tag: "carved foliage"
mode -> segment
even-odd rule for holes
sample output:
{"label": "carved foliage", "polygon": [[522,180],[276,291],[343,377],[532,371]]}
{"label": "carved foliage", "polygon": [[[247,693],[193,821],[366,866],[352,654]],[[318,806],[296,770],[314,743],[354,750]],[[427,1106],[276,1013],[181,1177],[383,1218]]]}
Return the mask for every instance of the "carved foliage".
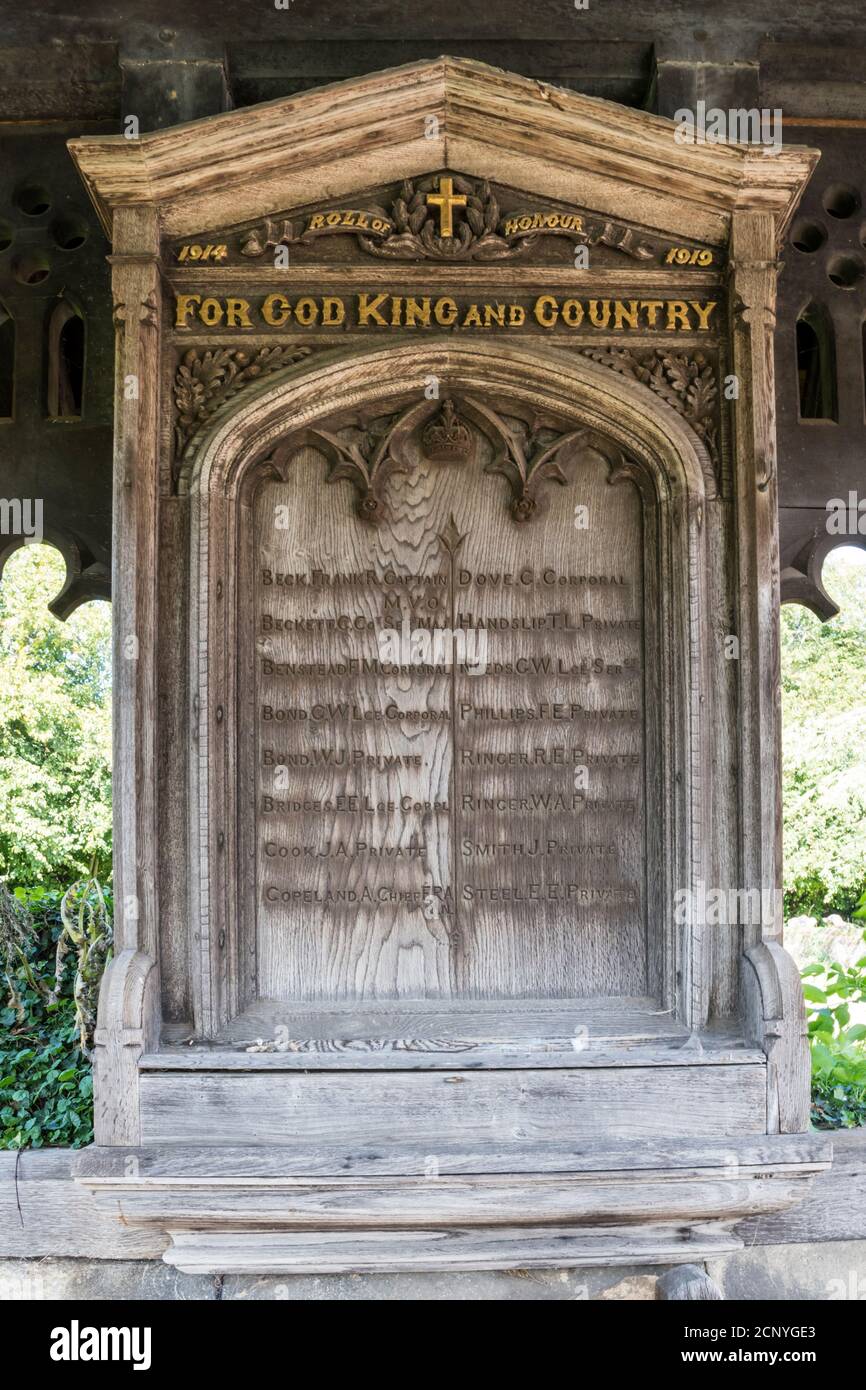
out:
{"label": "carved foliage", "polygon": [[720,469],[717,422],[718,386],[715,366],[700,351],[692,356],[673,353],[661,347],[644,352],[635,352],[625,348],[601,347],[582,349],[583,353],[595,361],[646,385],[669,404],[686,421],[705,444],[717,475]]}
{"label": "carved foliage", "polygon": [[175,435],[176,457],[182,457],[194,436],[221,405],[235,392],[254,380],[309,356],[314,349],[304,346],[278,346],[248,351],[238,348],[216,348],[203,351],[191,347],[183,356],[176,372],[174,387],[174,400],[176,408]]}
{"label": "carved foliage", "polygon": [[447,238],[437,234],[437,222],[433,209],[425,201],[435,186],[435,180],[405,181],[391,208],[391,215],[396,232],[380,244],[361,235],[359,242],[363,249],[376,256],[397,259],[467,260],[486,261],[516,257],[529,247],[526,242],[514,245],[495,231],[500,218],[499,204],[487,181],[479,183],[457,176],[452,180],[455,191],[466,198],[465,221],[457,223],[456,234]]}
{"label": "carved foliage", "polygon": [[442,221],[438,209],[437,189],[441,198],[443,181],[439,175],[405,180],[387,210],[371,203],[362,212],[352,211],[352,221],[341,221],[337,212],[333,226],[313,227],[311,219],[297,224],[290,218],[270,219],[242,234],[239,249],[242,256],[256,258],[280,245],[313,245],[330,233],[353,235],[359,248],[373,257],[400,261],[487,262],[522,258],[545,236],[559,236],[584,245],[604,245],[640,262],[654,259],[661,246],[624,224],[565,211],[551,214],[527,212],[522,206],[504,212],[490,182],[458,175],[448,176],[447,187],[456,195],[452,235],[442,235]]}

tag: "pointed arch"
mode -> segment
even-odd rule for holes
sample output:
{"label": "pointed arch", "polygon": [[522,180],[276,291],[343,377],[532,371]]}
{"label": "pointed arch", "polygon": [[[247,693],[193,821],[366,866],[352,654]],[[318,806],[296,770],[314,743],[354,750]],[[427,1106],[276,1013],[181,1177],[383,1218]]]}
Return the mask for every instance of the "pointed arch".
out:
{"label": "pointed arch", "polygon": [[54,306],[49,317],[47,333],[47,410],[49,418],[59,420],[81,419],[83,412],[86,341],[86,325],[83,310],[72,300],[64,295]]}
{"label": "pointed arch", "polygon": [[795,325],[798,384],[799,415],[800,421],[815,420],[834,421],[838,420],[836,362],[835,357],[835,337],[832,319],[825,306],[813,301],[801,311]]}
{"label": "pointed arch", "polygon": [[[194,863],[190,911],[199,935],[196,1026],[210,1037],[246,1003],[247,976],[233,969],[231,983],[214,989],[213,944],[222,938],[234,960],[246,959],[250,928],[233,897],[236,881],[230,875],[211,888],[215,868],[208,829],[222,816],[226,841],[234,845],[241,792],[238,767],[248,766],[237,712],[247,697],[242,687],[248,660],[228,660],[243,639],[243,573],[249,573],[243,536],[255,485],[270,473],[274,448],[338,411],[368,409],[397,399],[419,401],[431,376],[460,399],[494,391],[528,408],[608,437],[627,460],[608,480],[629,479],[639,491],[643,521],[647,679],[655,692],[646,735],[647,754],[667,791],[652,822],[649,861],[660,867],[653,878],[652,941],[647,945],[660,998],[692,1027],[702,1026],[708,1014],[710,958],[698,929],[677,937],[667,909],[676,885],[705,882],[712,817],[711,690],[708,684],[707,556],[708,530],[717,523],[707,506],[716,495],[715,475],[705,446],[675,411],[644,386],[586,358],[553,349],[436,342],[360,352],[349,358],[329,351],[277,374],[219,415],[199,440],[180,481],[190,500],[190,681],[201,722],[189,769],[191,829]],[[234,750],[226,777],[214,773],[226,746]],[[676,669],[688,672],[685,694],[673,677]]]}

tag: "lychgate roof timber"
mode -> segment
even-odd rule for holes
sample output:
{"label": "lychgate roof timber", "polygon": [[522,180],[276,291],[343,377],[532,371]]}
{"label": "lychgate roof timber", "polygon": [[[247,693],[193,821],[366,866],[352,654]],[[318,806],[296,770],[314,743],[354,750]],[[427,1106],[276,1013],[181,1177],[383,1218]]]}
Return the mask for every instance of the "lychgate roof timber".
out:
{"label": "lychgate roof timber", "polygon": [[117,207],[151,204],[158,208],[163,233],[176,236],[233,224],[271,212],[353,192],[372,185],[449,168],[628,219],[648,227],[716,244],[726,242],[731,213],[744,208],[772,214],[780,237],[819,154],[793,145],[777,151],[756,146],[677,142],[672,121],[464,59],[443,57],[364,76],[130,139],[120,136],[86,136],[70,141],[70,150],[107,230]]}

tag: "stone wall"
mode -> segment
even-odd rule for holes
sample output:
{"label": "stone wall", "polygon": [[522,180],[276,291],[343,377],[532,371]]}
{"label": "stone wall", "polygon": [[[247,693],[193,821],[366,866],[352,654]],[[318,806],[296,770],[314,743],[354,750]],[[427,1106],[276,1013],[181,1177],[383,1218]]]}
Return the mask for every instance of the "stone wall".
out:
{"label": "stone wall", "polygon": [[[213,1277],[181,1273],[159,1261],[48,1258],[0,1260],[0,1300],[299,1301],[522,1301],[655,1300],[658,1268],[605,1267],[572,1270],[354,1275],[241,1276]],[[866,1239],[752,1247],[702,1266],[729,1300],[866,1300]]]}

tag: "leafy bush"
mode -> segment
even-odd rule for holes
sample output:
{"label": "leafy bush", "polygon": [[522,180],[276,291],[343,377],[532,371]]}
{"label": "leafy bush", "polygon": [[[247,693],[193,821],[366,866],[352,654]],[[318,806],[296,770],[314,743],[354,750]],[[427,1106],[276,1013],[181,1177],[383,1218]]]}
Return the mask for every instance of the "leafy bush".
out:
{"label": "leafy bush", "polygon": [[[61,954],[60,979],[56,978],[57,944],[65,930],[60,911],[63,894],[57,889],[16,889],[17,919],[28,923],[18,948],[6,953],[6,998],[0,997],[0,1147],[14,1149],[47,1145],[80,1147],[93,1141],[91,1066],[82,1048],[75,994],[75,953]],[[110,915],[110,898],[105,903]]]}
{"label": "leafy bush", "polygon": [[66,569],[58,553],[48,546],[26,546],[8,559],[0,586],[0,838],[0,876],[16,884],[66,883],[90,871],[94,856],[104,877],[110,866],[111,827],[110,615],[107,603],[89,603],[76,610],[64,624],[49,613],[46,601],[60,590]]}
{"label": "leafy bush", "polygon": [[[866,953],[848,968],[838,962],[811,965],[802,970],[812,1061],[813,1103],[813,1123],[820,1128],[852,1127],[866,1124],[866,1022],[851,1023],[851,1005],[866,1002]],[[861,920],[866,919],[866,893],[853,915]],[[866,947],[866,930],[862,937]]]}
{"label": "leafy bush", "polygon": [[838,616],[825,623],[800,605],[784,605],[781,613],[785,909],[787,917],[803,913],[820,918],[836,911],[848,919],[866,887],[866,745],[862,732],[866,715],[866,575],[861,557],[845,549],[831,554],[824,567],[827,586],[842,609]]}

